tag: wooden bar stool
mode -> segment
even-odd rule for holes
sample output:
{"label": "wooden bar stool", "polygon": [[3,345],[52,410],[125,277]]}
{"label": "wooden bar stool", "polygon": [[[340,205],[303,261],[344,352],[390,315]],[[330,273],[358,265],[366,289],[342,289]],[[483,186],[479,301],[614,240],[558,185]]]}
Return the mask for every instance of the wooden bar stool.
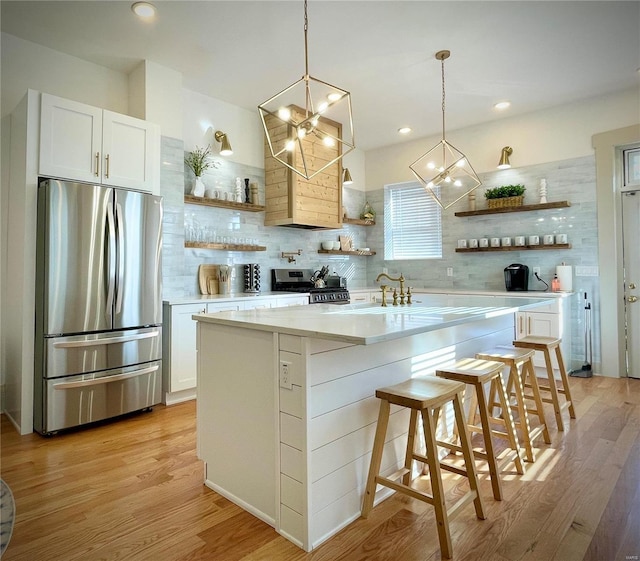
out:
{"label": "wooden bar stool", "polygon": [[[477,517],[485,520],[484,508],[478,489],[477,475],[473,458],[469,434],[466,427],[462,402],[465,385],[459,382],[429,376],[422,378],[412,379],[402,383],[376,390],[376,395],[381,401],[369,472],[361,515],[366,518],[372,509],[377,485],[381,485],[432,505],[434,507],[442,558],[451,558],[452,550],[449,522],[464,506],[473,501]],[[379,475],[391,404],[397,405],[411,409],[411,413],[404,467],[386,477]],[[436,439],[436,429],[441,408],[452,401],[461,447]],[[470,490],[447,510],[441,472],[441,468],[468,478]],[[432,494],[415,489],[411,486],[413,459],[428,464]],[[462,451],[466,468],[451,465],[439,460],[438,446]],[[419,412],[422,418],[426,448],[426,455],[417,454],[414,446]]]}
{"label": "wooden bar stool", "polygon": [[[549,392],[550,397],[544,397],[543,402],[553,404],[558,431],[564,431],[564,426],[562,415],[562,411],[567,408],[571,419],[575,419],[576,417],[570,391],[568,376],[565,367],[560,346],[561,339],[552,337],[536,336],[528,336],[521,339],[513,341],[514,346],[520,348],[537,350],[543,352],[545,361],[548,379],[548,385],[539,385],[540,391]],[[551,351],[555,350],[555,354],[562,383],[562,387],[558,389],[551,361]],[[559,394],[564,395],[565,401],[561,405]]]}
{"label": "wooden bar stool", "polygon": [[[545,418],[542,399],[538,387],[533,364],[534,352],[529,350],[505,346],[477,353],[476,358],[484,360],[498,361],[509,368],[509,376],[507,384],[507,395],[515,397],[516,403],[509,408],[518,411],[518,418],[514,420],[514,425],[520,429],[520,436],[525,449],[527,462],[535,462],[535,456],[532,443],[541,433],[545,443],[549,444],[551,441]],[[490,409],[492,413],[494,408],[501,404],[495,400],[496,396],[491,393],[490,400]],[[530,414],[537,415],[539,424],[532,428],[530,421]],[[525,394],[524,389],[525,384],[531,387],[532,396]],[[535,406],[528,404],[527,401],[533,401]]]}
{"label": "wooden bar stool", "polygon": [[[464,383],[471,387],[473,391],[467,426],[468,431],[482,434],[484,442],[484,452],[473,449],[474,457],[486,460],[488,465],[493,492],[494,500],[502,500],[503,496],[500,475],[501,468],[513,461],[518,474],[523,474],[524,470],[519,443],[516,436],[514,423],[508,401],[507,392],[501,374],[505,366],[501,362],[467,358],[457,361],[454,365],[443,370],[436,370],[436,376]],[[498,463],[493,442],[493,436],[508,440],[511,450]],[[490,395],[497,395],[502,407],[503,418],[495,418],[489,413],[488,404]],[[498,431],[492,428],[492,423],[498,423],[505,427],[505,432]],[[490,384],[489,395],[485,389],[486,383]],[[480,417],[480,425],[476,425],[478,413]]]}

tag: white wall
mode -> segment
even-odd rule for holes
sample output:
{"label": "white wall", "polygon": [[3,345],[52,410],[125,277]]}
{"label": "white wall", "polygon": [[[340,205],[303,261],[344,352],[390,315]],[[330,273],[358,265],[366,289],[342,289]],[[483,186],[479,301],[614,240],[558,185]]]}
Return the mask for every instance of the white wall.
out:
{"label": "white wall", "polygon": [[28,88],[71,99],[124,114],[128,114],[128,80],[126,75],[15,37],[2,32],[1,37],[2,63],[1,72],[2,93],[1,100],[1,115],[5,116],[13,110],[24,96]]}
{"label": "white wall", "polygon": [[[455,131],[447,131],[447,140],[466,155],[477,173],[496,170],[502,147],[510,146],[514,149],[511,158],[512,167],[520,167],[574,158],[593,154],[591,139],[594,134],[631,125],[639,121],[640,93],[637,88],[607,96],[594,98],[516,117],[506,118],[500,120]],[[440,141],[440,136],[433,136],[366,152],[366,167],[367,189],[378,189],[386,184],[415,180],[408,166]]]}
{"label": "white wall", "polygon": [[183,111],[184,137],[185,150],[192,150],[197,146],[201,147],[211,144],[213,155],[219,158],[225,158],[217,155],[221,146],[214,138],[215,132],[219,130],[226,133],[233,149],[233,155],[226,157],[234,162],[260,168],[264,167],[263,144],[263,134],[257,108],[254,112],[202,94],[184,89],[183,94]]}

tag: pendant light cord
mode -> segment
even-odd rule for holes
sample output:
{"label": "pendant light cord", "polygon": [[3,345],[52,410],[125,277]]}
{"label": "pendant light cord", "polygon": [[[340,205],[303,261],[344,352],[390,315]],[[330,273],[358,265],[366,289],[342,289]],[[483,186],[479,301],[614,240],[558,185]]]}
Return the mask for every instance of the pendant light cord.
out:
{"label": "pendant light cord", "polygon": [[444,56],[441,60],[442,87],[442,139],[445,140],[445,79],[444,60],[445,60]]}
{"label": "pendant light cord", "polygon": [[304,0],[304,40],[305,62],[305,73],[304,77],[305,83],[305,118],[308,118],[310,112],[313,112],[311,93],[309,83],[309,79],[308,46],[308,23],[307,4],[307,0]]}

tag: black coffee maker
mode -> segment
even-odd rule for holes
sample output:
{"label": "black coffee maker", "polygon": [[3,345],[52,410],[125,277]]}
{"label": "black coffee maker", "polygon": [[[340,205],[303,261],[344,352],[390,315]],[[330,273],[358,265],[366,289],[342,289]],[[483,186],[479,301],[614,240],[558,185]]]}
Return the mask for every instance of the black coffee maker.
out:
{"label": "black coffee maker", "polygon": [[504,269],[506,291],[527,291],[528,289],[529,270],[528,266],[521,264],[512,264]]}

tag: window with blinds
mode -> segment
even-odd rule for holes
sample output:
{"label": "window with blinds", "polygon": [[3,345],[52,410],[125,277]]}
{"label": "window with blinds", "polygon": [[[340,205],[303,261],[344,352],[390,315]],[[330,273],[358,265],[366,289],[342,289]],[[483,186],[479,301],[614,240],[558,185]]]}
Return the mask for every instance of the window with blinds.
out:
{"label": "window with blinds", "polygon": [[[384,260],[436,259],[442,258],[442,235],[441,208],[419,182],[409,182],[397,184],[386,185],[384,189]],[[439,190],[435,194],[440,195]]]}

